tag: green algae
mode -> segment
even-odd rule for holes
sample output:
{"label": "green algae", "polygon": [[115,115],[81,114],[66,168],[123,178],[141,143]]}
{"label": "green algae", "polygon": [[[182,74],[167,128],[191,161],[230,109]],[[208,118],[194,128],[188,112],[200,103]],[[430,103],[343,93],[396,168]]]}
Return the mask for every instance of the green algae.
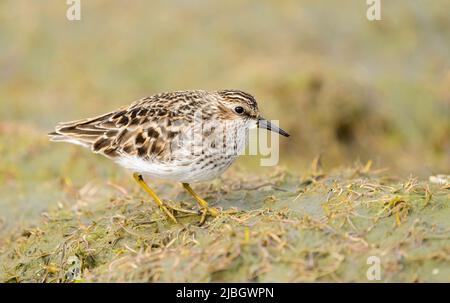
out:
{"label": "green algae", "polygon": [[[398,282],[448,282],[450,249],[449,192],[445,187],[410,179],[386,183],[383,176],[372,172],[361,172],[361,168],[355,167],[324,174],[319,178],[311,176],[301,177],[285,172],[249,182],[224,179],[214,184],[214,191],[210,188],[196,187],[199,193],[209,198],[216,207],[223,207],[223,213],[216,218],[209,218],[203,226],[197,225],[201,215],[176,213],[180,224],[170,223],[152,202],[139,192],[119,195],[95,188],[107,185],[101,183],[71,199],[72,207],[57,207],[47,212],[37,224],[18,233],[11,233],[3,243],[0,257],[1,271],[0,279],[5,282],[110,282],[123,281],[146,282],[264,281],[277,282],[328,281],[367,281],[367,257],[376,256],[381,260],[381,281]],[[179,187],[176,200],[167,201],[170,205],[196,210],[195,202],[187,200]],[[87,204],[88,196],[95,192],[95,201]],[[277,180],[268,185],[258,186],[268,180]],[[163,191],[168,185],[158,187]]]}

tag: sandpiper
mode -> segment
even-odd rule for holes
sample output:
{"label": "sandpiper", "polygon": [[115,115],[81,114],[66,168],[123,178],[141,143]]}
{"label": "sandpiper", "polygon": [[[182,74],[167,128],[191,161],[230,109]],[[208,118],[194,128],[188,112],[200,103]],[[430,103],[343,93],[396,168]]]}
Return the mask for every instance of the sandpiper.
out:
{"label": "sandpiper", "polygon": [[176,223],[177,220],[172,212],[145,182],[143,176],[180,182],[199,204],[202,211],[201,224],[207,215],[218,216],[218,210],[208,206],[208,203],[192,190],[189,184],[211,180],[221,175],[237,158],[246,146],[248,129],[258,127],[267,129],[288,137],[287,133],[261,116],[255,98],[249,94],[239,90],[222,90],[210,92],[199,90],[191,90],[162,93],[143,98],[119,109],[99,116],[75,121],[59,123],[49,135],[51,141],[67,142],[87,147],[93,152],[106,156],[125,168],[133,171],[134,178],[151,197],[165,214]]}

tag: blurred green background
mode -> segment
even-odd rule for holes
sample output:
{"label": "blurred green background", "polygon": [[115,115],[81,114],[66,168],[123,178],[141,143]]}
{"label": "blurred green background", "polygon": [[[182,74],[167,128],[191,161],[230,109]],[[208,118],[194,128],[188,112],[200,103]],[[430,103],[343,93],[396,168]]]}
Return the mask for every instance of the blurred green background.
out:
{"label": "blurred green background", "polygon": [[[366,0],[332,1],[305,0],[277,1],[213,1],[199,0],[157,1],[81,0],[81,21],[68,21],[66,17],[67,1],[46,0],[34,1],[1,0],[0,5],[0,177],[2,197],[0,203],[3,220],[19,208],[22,216],[36,213],[36,205],[43,209],[63,196],[54,187],[62,182],[82,185],[95,177],[124,180],[129,177],[111,163],[76,146],[49,144],[45,135],[57,122],[97,115],[154,93],[176,90],[237,88],[255,94],[266,118],[280,120],[280,125],[292,135],[289,139],[280,138],[280,164],[298,175],[305,171],[316,156],[321,155],[323,164],[328,169],[371,160],[377,168],[388,168],[395,175],[417,175],[423,178],[439,173],[450,173],[450,2],[445,0],[424,1],[416,0],[382,1],[382,21],[369,22],[366,17]],[[271,168],[257,168],[257,157],[246,158],[234,166],[266,171]]]}

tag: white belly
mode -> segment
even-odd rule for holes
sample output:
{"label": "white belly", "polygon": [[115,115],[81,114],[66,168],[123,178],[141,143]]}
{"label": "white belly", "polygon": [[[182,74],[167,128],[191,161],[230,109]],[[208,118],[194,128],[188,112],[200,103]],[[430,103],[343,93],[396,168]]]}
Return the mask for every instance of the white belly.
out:
{"label": "white belly", "polygon": [[150,162],[137,157],[123,157],[115,161],[120,165],[134,172],[138,172],[151,178],[155,178],[159,179],[168,180],[185,183],[193,183],[211,180],[216,178],[222,174],[236,159],[238,157],[231,157],[228,159],[220,159],[200,161],[200,160],[189,163],[172,162],[166,163]]}

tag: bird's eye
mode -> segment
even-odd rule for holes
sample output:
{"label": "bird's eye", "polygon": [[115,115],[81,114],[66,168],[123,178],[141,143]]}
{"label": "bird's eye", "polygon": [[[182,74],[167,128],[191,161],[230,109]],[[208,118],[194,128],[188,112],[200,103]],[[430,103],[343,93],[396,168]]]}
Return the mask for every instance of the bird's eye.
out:
{"label": "bird's eye", "polygon": [[234,110],[237,114],[241,114],[244,113],[244,108],[240,106],[238,106],[234,108]]}

